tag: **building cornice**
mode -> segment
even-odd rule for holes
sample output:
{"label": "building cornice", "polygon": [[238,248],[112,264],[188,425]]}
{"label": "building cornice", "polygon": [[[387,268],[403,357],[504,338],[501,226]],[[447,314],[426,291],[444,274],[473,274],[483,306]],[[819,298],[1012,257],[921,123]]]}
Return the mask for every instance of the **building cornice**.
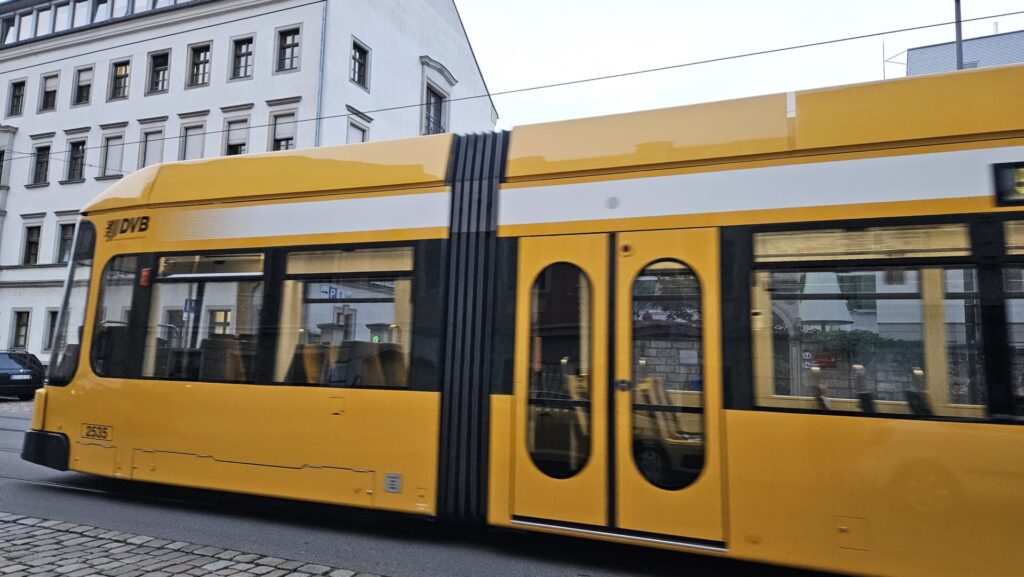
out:
{"label": "building cornice", "polygon": [[124,128],[128,127],[129,121],[121,121],[121,122],[102,124],[99,126],[101,130],[112,130]]}
{"label": "building cornice", "polygon": [[242,104],[222,107],[220,108],[221,112],[226,114],[231,113],[240,112],[250,110],[254,108],[254,103],[248,103],[246,104]]}
{"label": "building cornice", "polygon": [[295,96],[291,97],[282,98],[267,100],[265,101],[267,106],[270,107],[286,106],[287,105],[297,104],[302,101],[302,96]]}
{"label": "building cornice", "polygon": [[18,131],[18,127],[9,125],[0,125],[0,133],[14,134]]}
{"label": "building cornice", "polygon": [[66,135],[71,136],[85,134],[91,131],[91,126],[82,127],[62,130]]}
{"label": "building cornice", "polygon": [[350,114],[354,116],[367,123],[372,123],[374,119],[368,115],[361,111],[350,105],[346,105],[346,108]]}
{"label": "building cornice", "polygon": [[421,55],[420,60],[422,65],[430,68],[440,73],[451,86],[454,86],[459,82],[450,71],[441,63],[426,55]]}
{"label": "building cornice", "polygon": [[169,117],[166,115],[163,116],[151,117],[139,119],[137,121],[140,125],[144,125],[162,123],[167,121]]}
{"label": "building cornice", "polygon": [[208,116],[211,110],[207,109],[203,110],[176,114],[181,119],[190,119],[204,117]]}
{"label": "building cornice", "polygon": [[54,213],[57,217],[76,216],[80,214],[80,211],[77,209],[69,209],[71,210],[66,210],[54,211]]}
{"label": "building cornice", "polygon": [[51,139],[56,135],[56,132],[39,133],[30,135],[30,139],[34,141],[42,140]]}
{"label": "building cornice", "polygon": [[30,220],[41,219],[45,218],[46,212],[39,212],[37,213],[26,213],[20,214],[20,217],[25,220]]}

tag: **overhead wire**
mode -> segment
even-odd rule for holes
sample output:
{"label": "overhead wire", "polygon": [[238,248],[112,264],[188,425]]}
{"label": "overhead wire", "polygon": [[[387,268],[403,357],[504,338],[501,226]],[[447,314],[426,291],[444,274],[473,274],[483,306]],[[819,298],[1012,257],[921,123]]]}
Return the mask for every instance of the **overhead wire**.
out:
{"label": "overhead wire", "polygon": [[[955,24],[955,20],[938,23],[928,24],[805,43],[667,65],[604,75],[465,96],[446,99],[449,103],[517,94],[628,77],[754,57],[865,39],[887,35],[916,31]],[[294,124],[351,117],[359,114],[349,112],[337,114],[300,118],[282,124]],[[424,102],[413,103],[360,111],[362,115],[390,112],[426,106]],[[1024,10],[976,17],[961,20],[962,23],[1024,14]],[[10,161],[35,157],[34,153],[11,150],[24,156],[13,156]],[[184,135],[167,135],[150,141],[179,140]],[[203,136],[225,133],[230,129],[221,129],[202,132]],[[273,123],[250,125],[249,129],[271,127]],[[121,146],[140,144],[142,140],[124,142]],[[103,145],[88,147],[84,150],[101,149]],[[51,156],[69,154],[65,152],[51,152]],[[324,0],[317,0],[306,5],[322,2]],[[164,35],[169,36],[185,32]],[[134,42],[125,45],[138,43]]]}

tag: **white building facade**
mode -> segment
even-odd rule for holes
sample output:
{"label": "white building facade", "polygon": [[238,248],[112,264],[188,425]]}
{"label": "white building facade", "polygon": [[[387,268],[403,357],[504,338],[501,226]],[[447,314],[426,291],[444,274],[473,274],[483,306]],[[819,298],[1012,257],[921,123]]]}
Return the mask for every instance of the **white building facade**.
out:
{"label": "white building facade", "polygon": [[453,0],[427,0],[16,0],[0,4],[0,350],[24,349],[47,361],[78,209],[118,178],[151,163],[396,138],[439,132],[477,132],[493,130],[497,117]]}

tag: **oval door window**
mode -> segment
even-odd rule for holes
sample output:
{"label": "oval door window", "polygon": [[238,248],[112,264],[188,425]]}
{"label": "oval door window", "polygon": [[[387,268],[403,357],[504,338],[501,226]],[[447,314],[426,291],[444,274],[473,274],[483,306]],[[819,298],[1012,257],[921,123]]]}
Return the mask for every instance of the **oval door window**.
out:
{"label": "oval door window", "polygon": [[704,466],[704,450],[701,288],[696,275],[685,265],[677,261],[664,260],[651,263],[637,276],[633,286],[633,412],[633,454],[636,467],[651,484],[664,489],[677,490],[694,483]]}
{"label": "oval door window", "polygon": [[590,443],[591,290],[586,275],[577,266],[567,263],[555,263],[545,268],[535,280],[531,293],[531,322],[527,410],[528,428],[527,442],[530,455],[537,468],[549,476],[562,479],[572,477],[582,469],[589,459]]}

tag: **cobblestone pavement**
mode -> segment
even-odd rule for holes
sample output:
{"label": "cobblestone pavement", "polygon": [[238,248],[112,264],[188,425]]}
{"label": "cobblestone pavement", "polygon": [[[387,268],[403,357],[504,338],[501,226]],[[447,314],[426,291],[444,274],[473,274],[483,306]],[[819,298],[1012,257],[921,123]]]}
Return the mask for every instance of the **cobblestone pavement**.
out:
{"label": "cobblestone pavement", "polygon": [[170,577],[174,576],[261,577],[380,577],[366,573],[202,545],[123,533],[90,526],[40,519],[0,512],[0,577]]}
{"label": "cobblestone pavement", "polygon": [[32,410],[33,405],[33,401],[19,401],[13,398],[0,397],[0,414],[7,413],[13,413],[21,415],[30,415]]}

